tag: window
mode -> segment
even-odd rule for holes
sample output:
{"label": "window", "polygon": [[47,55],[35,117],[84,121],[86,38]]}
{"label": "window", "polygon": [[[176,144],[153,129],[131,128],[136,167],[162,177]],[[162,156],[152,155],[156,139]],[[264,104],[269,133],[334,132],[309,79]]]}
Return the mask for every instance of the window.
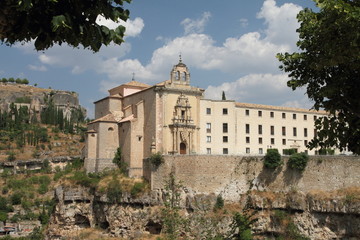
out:
{"label": "window", "polygon": [[308,140],[304,140],[304,146],[307,146],[308,142]]}
{"label": "window", "polygon": [[282,128],[282,136],[286,136],[286,127],[284,125]]}
{"label": "window", "polygon": [[207,154],[211,154],[211,148],[207,148],[206,151],[207,149]]}
{"label": "window", "polygon": [[270,112],[270,117],[273,118],[274,118],[274,112]]}
{"label": "window", "polygon": [[247,108],[245,111],[245,115],[248,116],[249,116],[249,110]]}
{"label": "window", "polygon": [[275,129],[274,131],[274,126],[271,126],[270,129],[270,134],[273,135],[274,135]]}
{"label": "window", "polygon": [[211,108],[206,108],[206,114],[209,115],[211,114]]}
{"label": "window", "polygon": [[258,134],[260,134],[261,136],[262,132],[262,125],[258,125]]}
{"label": "window", "polygon": [[271,138],[271,144],[274,145],[275,143],[275,139],[273,138]]}
{"label": "window", "polygon": [[296,114],[293,114],[293,119],[296,120]]}
{"label": "window", "polygon": [[307,137],[308,135],[308,133],[307,128],[304,128],[304,137]]}
{"label": "window", "polygon": [[259,148],[259,154],[263,154],[263,148]]}
{"label": "window", "polygon": [[262,144],[263,142],[262,138],[260,137],[258,140],[259,144]]}
{"label": "window", "polygon": [[227,115],[228,113],[228,109],[227,108],[223,108],[223,115]]}
{"label": "window", "polygon": [[228,136],[223,136],[223,143],[227,143],[228,141]]}
{"label": "window", "polygon": [[228,154],[228,148],[223,148],[223,154]]}
{"label": "window", "polygon": [[258,116],[261,117],[262,117],[262,111],[258,111]]}
{"label": "window", "polygon": [[206,142],[210,143],[211,141],[211,136],[207,136],[206,138]]}
{"label": "window", "polygon": [[248,124],[246,124],[246,134],[249,134],[250,132],[250,125]]}
{"label": "window", "polygon": [[206,133],[211,133],[211,123],[206,123]]}
{"label": "window", "polygon": [[315,116],[313,118],[315,122],[317,120],[317,116]]}
{"label": "window", "polygon": [[250,143],[250,137],[246,137],[246,143]]}
{"label": "window", "polygon": [[282,113],[282,118],[285,119],[286,119],[286,113]]}
{"label": "window", "polygon": [[250,148],[246,148],[246,153],[249,154],[250,152]]}
{"label": "window", "polygon": [[297,130],[295,126],[293,129],[293,136],[297,136]]}
{"label": "window", "polygon": [[227,133],[228,131],[228,124],[227,123],[223,123],[223,133]]}
{"label": "window", "polygon": [[303,151],[306,153],[304,154],[308,154],[308,150]]}
{"label": "window", "polygon": [[314,129],[314,138],[317,137],[317,131],[318,130]]}
{"label": "window", "polygon": [[183,120],[185,117],[185,110],[181,110],[181,116]]}
{"label": "window", "polygon": [[282,144],[285,145],[286,145],[286,139],[282,139]]}
{"label": "window", "polygon": [[307,119],[307,115],[305,113],[303,117],[306,122]]}

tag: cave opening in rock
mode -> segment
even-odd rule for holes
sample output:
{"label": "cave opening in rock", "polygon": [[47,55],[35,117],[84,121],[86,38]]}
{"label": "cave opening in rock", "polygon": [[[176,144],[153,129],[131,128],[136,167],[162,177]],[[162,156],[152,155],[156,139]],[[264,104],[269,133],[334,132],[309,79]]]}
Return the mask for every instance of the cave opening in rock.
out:
{"label": "cave opening in rock", "polygon": [[99,223],[99,227],[102,229],[106,229],[104,230],[108,229],[109,225],[110,226],[108,221],[105,220],[105,221]]}
{"label": "cave opening in rock", "polygon": [[75,218],[75,224],[79,226],[80,227],[81,227],[85,228],[90,227],[90,223],[89,219],[85,216],[78,214],[76,214],[74,218]]}
{"label": "cave opening in rock", "polygon": [[147,223],[147,224],[145,228],[145,230],[149,232],[151,234],[160,234],[162,229],[162,225],[160,223],[156,223],[151,220]]}

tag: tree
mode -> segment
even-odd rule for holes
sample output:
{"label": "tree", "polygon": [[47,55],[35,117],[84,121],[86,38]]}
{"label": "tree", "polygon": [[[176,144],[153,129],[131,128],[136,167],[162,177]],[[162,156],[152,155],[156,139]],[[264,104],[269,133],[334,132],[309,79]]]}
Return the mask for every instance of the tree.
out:
{"label": "tree", "polygon": [[68,43],[70,46],[77,47],[81,44],[85,48],[89,48],[95,52],[99,51],[102,44],[107,45],[112,42],[120,45],[123,41],[125,26],[120,26],[113,30],[97,23],[96,20],[100,15],[117,23],[120,20],[126,21],[129,16],[129,11],[123,8],[124,1],[130,4],[131,0],[99,0],[95,1],[77,0],[64,0],[60,1],[52,0],[2,0],[0,3],[0,42],[8,45],[12,45],[17,42],[28,42],[35,39],[34,45],[36,50],[44,50],[56,44]]}
{"label": "tree", "polygon": [[222,93],[222,100],[226,100],[225,92],[223,90]]}
{"label": "tree", "polygon": [[318,135],[308,144],[311,149],[318,147],[323,148],[336,147],[342,150],[348,149],[356,154],[360,154],[360,103],[359,99],[360,83],[359,79],[360,65],[360,1],[342,0],[314,0],[319,8],[317,12],[307,9],[301,10],[297,17],[301,24],[298,30],[299,34],[299,40],[297,44],[299,48],[299,52],[280,54],[276,55],[282,64],[279,68],[289,74],[288,86],[294,90],[305,86],[308,97],[314,102],[313,109],[318,110],[323,109],[329,113],[329,117],[323,117],[316,120],[315,125]]}

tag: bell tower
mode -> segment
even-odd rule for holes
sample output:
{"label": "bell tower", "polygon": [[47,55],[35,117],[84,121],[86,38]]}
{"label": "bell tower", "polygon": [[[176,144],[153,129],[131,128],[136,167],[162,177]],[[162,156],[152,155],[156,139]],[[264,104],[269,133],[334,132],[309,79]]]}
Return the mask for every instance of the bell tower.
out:
{"label": "bell tower", "polygon": [[187,67],[182,61],[181,55],[179,55],[179,63],[173,67],[170,75],[171,82],[172,84],[185,85],[189,86],[190,84],[190,75],[189,71]]}

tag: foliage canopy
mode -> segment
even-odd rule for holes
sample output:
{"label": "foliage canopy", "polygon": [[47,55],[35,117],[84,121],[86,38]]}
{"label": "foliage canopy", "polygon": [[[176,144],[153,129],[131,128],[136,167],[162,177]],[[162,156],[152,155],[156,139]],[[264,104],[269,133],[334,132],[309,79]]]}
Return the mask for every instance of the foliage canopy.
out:
{"label": "foliage canopy", "polygon": [[319,8],[318,13],[308,9],[301,10],[297,17],[301,24],[298,30],[299,36],[298,45],[300,52],[278,54],[277,56],[281,63],[280,69],[289,74],[288,86],[294,90],[305,86],[308,97],[314,102],[313,108],[316,110],[323,109],[329,113],[329,117],[318,118],[315,123],[318,134],[309,144],[309,148],[323,148],[336,147],[342,150],[347,149],[355,153],[360,154],[360,103],[359,99],[360,83],[359,77],[360,67],[360,1],[344,0],[314,0]]}
{"label": "foliage canopy", "polygon": [[126,21],[129,16],[129,11],[123,8],[124,2],[130,3],[131,0],[99,0],[95,1],[75,0],[2,0],[0,3],[0,42],[8,45],[12,45],[17,42],[28,42],[35,39],[34,45],[36,50],[44,50],[56,44],[68,43],[70,46],[77,47],[81,44],[85,48],[89,48],[95,52],[99,51],[102,44],[107,45],[112,42],[120,45],[123,41],[125,30],[125,26],[120,26],[113,30],[97,23],[96,21],[99,15],[116,22],[120,20]]}

